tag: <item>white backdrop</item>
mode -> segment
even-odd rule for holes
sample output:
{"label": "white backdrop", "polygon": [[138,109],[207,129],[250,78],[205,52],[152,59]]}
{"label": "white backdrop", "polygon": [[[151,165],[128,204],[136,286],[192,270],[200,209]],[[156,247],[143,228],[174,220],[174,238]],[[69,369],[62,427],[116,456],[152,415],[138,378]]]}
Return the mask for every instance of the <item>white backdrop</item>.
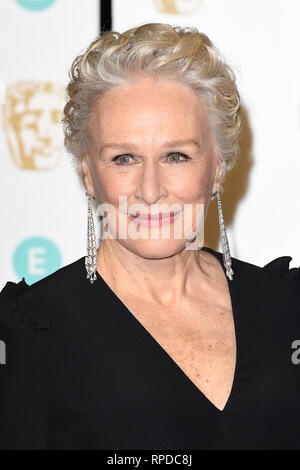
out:
{"label": "white backdrop", "polygon": [[[64,104],[64,89],[68,81],[68,71],[73,60],[99,32],[99,0],[57,0],[49,7],[39,11],[34,11],[21,5],[15,0],[1,0],[0,5],[1,56],[0,75],[6,91],[13,84],[15,89],[7,93],[1,115],[0,145],[1,153],[1,230],[0,239],[1,261],[1,287],[9,280],[18,281],[23,274],[29,284],[86,254],[86,197],[71,163],[71,157],[63,148],[63,129],[54,119],[56,110],[62,111]],[[15,110],[10,114],[11,96],[17,95]],[[8,138],[17,143],[13,152],[10,148]]]}
{"label": "white backdrop", "polygon": [[[300,30],[299,26],[300,0],[147,0],[143,1],[129,0],[113,0],[114,29],[123,30],[145,22],[161,22],[195,27],[209,36],[235,71],[246,116],[245,128],[241,141],[242,150],[239,162],[228,178],[222,197],[223,209],[232,255],[243,260],[262,266],[274,258],[285,255],[293,256],[290,267],[300,265],[300,204],[299,189],[300,167]],[[221,251],[216,206],[216,201],[211,201],[205,225],[205,244]]]}
{"label": "white backdrop", "polygon": [[[0,67],[3,99],[0,136],[1,160],[1,224],[0,246],[1,254],[0,289],[9,280],[18,281],[23,275],[29,284],[84,255],[86,246],[86,198],[71,164],[71,157],[62,148],[62,129],[57,123],[58,112],[64,105],[64,87],[68,80],[67,73],[72,61],[97,35],[99,26],[98,0],[57,0],[42,11],[33,11],[21,5],[26,0],[5,0],[0,3],[1,63]],[[243,260],[262,266],[274,258],[285,255],[293,256],[290,266],[300,266],[299,228],[300,200],[298,193],[300,169],[299,147],[300,125],[300,59],[299,55],[300,33],[299,23],[300,0],[125,0],[113,0],[113,29],[119,31],[150,21],[193,26],[206,33],[221,51],[236,73],[244,110],[245,127],[241,141],[242,151],[237,165],[228,177],[222,197],[223,209],[232,255]],[[221,251],[216,205],[214,200],[210,206],[205,225],[205,244]]]}

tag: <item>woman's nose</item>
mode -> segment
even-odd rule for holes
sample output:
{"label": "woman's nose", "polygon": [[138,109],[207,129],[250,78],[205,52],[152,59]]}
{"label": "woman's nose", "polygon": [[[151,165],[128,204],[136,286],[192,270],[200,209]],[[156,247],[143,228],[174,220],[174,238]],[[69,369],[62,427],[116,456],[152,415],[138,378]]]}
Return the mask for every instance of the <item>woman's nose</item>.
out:
{"label": "woman's nose", "polygon": [[160,170],[157,166],[151,164],[146,166],[140,176],[138,182],[135,195],[137,199],[145,201],[148,204],[155,204],[160,199],[167,196],[167,190],[164,183],[163,176]]}

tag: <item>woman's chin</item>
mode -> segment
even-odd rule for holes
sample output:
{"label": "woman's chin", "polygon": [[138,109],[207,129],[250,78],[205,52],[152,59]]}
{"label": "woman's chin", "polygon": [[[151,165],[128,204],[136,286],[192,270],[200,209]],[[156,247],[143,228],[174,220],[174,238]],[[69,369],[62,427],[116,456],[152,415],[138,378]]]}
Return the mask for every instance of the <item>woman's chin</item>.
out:
{"label": "woman's chin", "polygon": [[119,240],[125,247],[134,252],[140,256],[144,258],[152,258],[156,259],[170,257],[185,249],[186,240],[178,239],[174,239],[166,240],[162,239],[152,240],[153,239],[145,240],[141,239],[135,240],[130,240]]}

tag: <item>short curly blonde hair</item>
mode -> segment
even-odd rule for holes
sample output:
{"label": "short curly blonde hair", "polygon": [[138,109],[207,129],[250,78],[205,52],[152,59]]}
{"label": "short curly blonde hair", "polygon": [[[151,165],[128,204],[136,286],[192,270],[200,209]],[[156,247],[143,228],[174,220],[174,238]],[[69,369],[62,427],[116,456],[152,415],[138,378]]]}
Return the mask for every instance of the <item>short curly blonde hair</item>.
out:
{"label": "short curly blonde hair", "polygon": [[84,53],[76,57],[69,72],[70,81],[67,87],[67,101],[62,119],[65,137],[64,141],[67,151],[75,157],[74,161],[78,174],[82,179],[81,156],[89,149],[90,143],[89,123],[94,103],[97,97],[121,85],[128,83],[142,74],[158,78],[166,78],[190,87],[197,93],[208,112],[208,120],[219,165],[219,178],[223,181],[227,172],[233,167],[239,150],[238,141],[242,125],[240,111],[240,99],[236,84],[235,74],[222,58],[219,52],[208,37],[193,27],[172,26],[164,23],[146,23],[121,33],[113,31],[104,32],[91,43]]}

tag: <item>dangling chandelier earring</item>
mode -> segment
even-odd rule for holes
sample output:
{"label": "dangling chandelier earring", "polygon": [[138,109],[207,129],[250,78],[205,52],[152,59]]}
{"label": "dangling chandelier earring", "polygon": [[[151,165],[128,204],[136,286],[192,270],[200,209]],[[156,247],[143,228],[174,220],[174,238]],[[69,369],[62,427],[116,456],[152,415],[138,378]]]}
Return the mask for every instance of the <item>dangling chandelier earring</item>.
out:
{"label": "dangling chandelier earring", "polygon": [[217,195],[217,200],[218,212],[220,232],[223,255],[223,262],[226,269],[226,274],[229,279],[233,281],[233,275],[234,273],[232,267],[232,263],[229,245],[223,215],[220,195],[221,191],[219,187],[215,194],[211,195],[211,201]]}
{"label": "dangling chandelier earring", "polygon": [[91,200],[92,196],[87,190],[86,195],[88,198],[88,205],[87,228],[87,255],[85,258],[85,265],[87,273],[86,279],[90,279],[90,282],[92,285],[94,281],[97,280],[96,271],[97,266],[96,257],[96,248],[95,229],[93,216],[91,204]]}

